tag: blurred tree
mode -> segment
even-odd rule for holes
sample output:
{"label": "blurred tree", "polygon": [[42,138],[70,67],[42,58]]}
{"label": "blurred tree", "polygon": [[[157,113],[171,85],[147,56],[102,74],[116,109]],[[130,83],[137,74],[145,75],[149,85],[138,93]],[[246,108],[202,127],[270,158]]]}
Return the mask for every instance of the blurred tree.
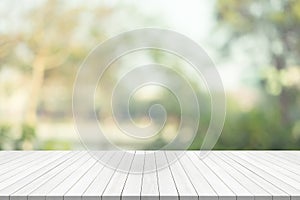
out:
{"label": "blurred tree", "polygon": [[15,48],[16,45],[18,41],[18,39],[17,37],[12,39],[9,35],[5,34],[0,34],[0,63],[2,63],[2,65],[0,65],[0,68],[3,67],[3,63],[7,62],[11,57],[11,55],[10,53],[13,48]]}
{"label": "blurred tree", "polygon": [[[251,44],[251,48],[255,50],[248,55],[253,60],[260,55],[265,55],[266,63],[260,64],[274,67],[273,73],[277,78],[291,66],[299,66],[300,62],[300,42],[299,38],[300,28],[300,1],[296,0],[275,1],[269,0],[260,1],[244,0],[218,0],[216,6],[218,26],[225,30],[226,40],[223,46],[225,52],[229,52],[232,47],[239,42],[245,45],[246,41]],[[294,108],[296,98],[294,94],[295,90],[291,85],[287,86],[281,83],[278,78],[276,83],[274,79],[267,78],[262,79],[267,91],[275,95],[279,95],[278,102],[282,125],[291,126],[292,118],[291,113]],[[267,74],[271,75],[270,70]]]}
{"label": "blurred tree", "polygon": [[35,22],[30,24],[30,31],[22,34],[22,39],[25,43],[28,50],[34,54],[33,60],[27,65],[32,65],[32,76],[31,89],[29,93],[29,100],[27,105],[27,109],[25,117],[25,123],[34,126],[36,122],[36,115],[38,103],[40,96],[40,91],[45,77],[45,73],[49,70],[60,66],[64,63],[65,64],[70,55],[76,53],[76,49],[70,48],[72,40],[71,39],[72,35],[76,33],[75,31],[78,21],[80,9],[73,9],[62,11],[62,8],[59,2],[55,1],[47,1],[46,4],[33,10],[30,14],[31,20]]}
{"label": "blurred tree", "polygon": [[[9,67],[16,67],[29,77],[31,81],[29,86],[28,97],[25,110],[23,123],[21,126],[21,133],[19,139],[14,142],[17,149],[28,148],[33,148],[33,141],[36,135],[37,112],[41,104],[41,100],[45,100],[41,92],[46,79],[51,80],[54,82],[61,78],[69,93],[67,95],[71,96],[72,86],[75,76],[77,68],[87,54],[91,47],[90,42],[95,42],[91,45],[94,45],[105,38],[103,32],[103,27],[96,25],[104,16],[108,16],[111,13],[108,7],[98,5],[92,8],[88,8],[83,4],[72,6],[66,2],[52,1],[47,1],[42,3],[38,3],[27,8],[18,13],[20,21],[19,27],[15,30],[9,28],[2,32],[0,31],[0,67],[8,66]],[[92,17],[82,21],[88,15]],[[86,39],[80,38],[86,34]]]}
{"label": "blurred tree", "polygon": [[[36,116],[41,94],[41,90],[45,77],[49,71],[60,66],[73,63],[68,60],[71,56],[76,55],[78,49],[74,48],[71,48],[72,42],[72,37],[76,32],[76,26],[78,25],[80,8],[64,9],[62,4],[56,1],[47,1],[46,3],[33,9],[27,15],[29,16],[24,16],[28,21],[24,21],[25,31],[19,31],[22,48],[24,49],[32,55],[32,59],[22,60],[20,61],[19,65],[27,67],[30,66],[31,76],[30,90],[28,93],[28,99],[26,107],[24,122],[22,128],[21,137],[17,143],[17,148],[22,148],[19,143],[30,143],[34,138],[36,130],[35,130],[37,118]],[[29,144],[26,148],[30,148]]]}
{"label": "blurred tree", "polygon": [[[92,1],[88,3],[81,1],[78,2],[49,0],[49,1],[34,2],[23,5],[21,1],[17,6],[13,3],[5,2],[0,2],[0,67],[6,68],[15,67],[24,83],[20,90],[27,89],[28,100],[24,103],[25,111],[21,114],[15,111],[12,115],[17,114],[24,115],[21,123],[14,119],[13,123],[17,123],[18,127],[15,132],[17,136],[13,139],[17,149],[30,148],[44,148],[34,144],[39,135],[36,131],[37,121],[43,117],[43,122],[52,124],[57,120],[70,120],[72,116],[71,109],[71,105],[72,89],[77,69],[92,48],[107,38],[107,34],[114,34],[128,29],[128,25],[145,23],[148,19],[143,17],[142,13],[130,4],[113,4],[106,2],[98,2]],[[117,75],[116,71],[112,71],[112,73],[105,77],[109,80],[106,85],[106,89],[114,86],[108,83]],[[42,141],[40,144],[51,148],[58,141],[54,139],[50,142]],[[11,12],[10,5],[17,9],[15,12]],[[107,99],[101,98],[102,103]],[[117,22],[118,26],[111,26]],[[27,87],[28,79],[30,82]],[[15,90],[10,92],[17,93]]]}
{"label": "blurred tree", "polygon": [[0,124],[0,150],[3,150],[5,145],[10,139],[10,132],[11,128],[9,124]]}

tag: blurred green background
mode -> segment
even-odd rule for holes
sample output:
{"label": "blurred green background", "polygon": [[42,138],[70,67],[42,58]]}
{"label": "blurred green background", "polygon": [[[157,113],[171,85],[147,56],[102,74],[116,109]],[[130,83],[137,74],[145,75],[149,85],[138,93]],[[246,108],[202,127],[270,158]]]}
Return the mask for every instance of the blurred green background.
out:
{"label": "blurred green background", "polygon": [[[191,38],[204,48],[215,64],[223,81],[227,98],[227,115],[222,134],[214,149],[300,149],[300,1],[296,0],[277,1],[273,0],[258,0],[170,1],[82,1],[8,1],[0,1],[0,149],[83,149],[74,127],[72,112],[72,90],[77,70],[89,51],[102,41],[119,33],[137,28],[154,27],[170,29],[181,33]],[[169,101],[170,95],[160,95],[162,101],[169,102],[170,117],[169,124],[160,136],[156,138],[152,145],[167,143],[168,137],[176,128],[180,117],[178,108]],[[138,114],[139,109],[149,103],[149,98],[139,98],[131,110],[141,123],[148,120]],[[201,115],[200,126],[205,127],[209,123],[210,115],[205,109]],[[149,61],[171,60],[163,55],[150,52]],[[190,148],[199,150],[203,138],[200,133]],[[111,80],[107,80],[107,87],[110,88],[110,81],[115,79],[117,72],[111,71],[110,76]],[[185,71],[180,62],[175,61],[171,64]],[[147,94],[157,95],[150,87]],[[108,129],[111,122],[107,119]]]}

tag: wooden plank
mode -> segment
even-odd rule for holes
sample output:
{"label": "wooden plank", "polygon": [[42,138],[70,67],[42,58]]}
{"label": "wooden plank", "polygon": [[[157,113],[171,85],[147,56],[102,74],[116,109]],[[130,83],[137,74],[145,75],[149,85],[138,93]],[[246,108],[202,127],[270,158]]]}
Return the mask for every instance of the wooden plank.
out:
{"label": "wooden plank", "polygon": [[90,200],[96,199],[99,200],[101,199],[101,196],[106,188],[108,183],[111,179],[115,172],[115,169],[109,167],[116,163],[120,163],[121,162],[124,155],[124,152],[119,152],[109,151],[106,153],[109,158],[108,162],[107,160],[108,165],[103,168],[96,178],[88,188],[85,192],[84,195],[83,199]]}
{"label": "wooden plank", "polygon": [[266,160],[267,161],[278,166],[280,166],[287,170],[288,170],[297,174],[300,175],[300,164],[289,162],[286,160],[277,156],[275,156],[272,154],[265,154],[264,157]]}
{"label": "wooden plank", "polygon": [[135,153],[134,151],[132,152],[128,152],[124,155],[124,159],[122,159],[122,160],[119,167],[119,171],[116,171],[105,189],[102,195],[102,200],[119,200],[127,178],[130,170]]}
{"label": "wooden plank", "polygon": [[[96,182],[97,184],[100,178],[101,180],[101,174],[103,170],[105,167],[106,166],[99,162],[98,162],[100,169],[98,173],[96,174],[95,178],[92,179],[90,184],[87,187],[83,193],[82,198],[83,199],[100,199],[100,195],[101,194],[97,193],[97,186]],[[107,162],[112,158],[115,153],[116,152],[110,153],[112,152],[104,152],[103,156],[101,160],[103,162]]]}
{"label": "wooden plank", "polygon": [[47,153],[48,154],[42,157],[37,154],[35,155],[36,157],[33,161],[16,169],[5,174],[4,174],[0,177],[2,181],[0,183],[0,188],[2,189],[7,187],[22,179],[22,178],[26,178],[27,176],[31,174],[35,171],[47,165],[52,161],[56,159],[61,156],[60,153],[55,154]]}
{"label": "wooden plank", "polygon": [[272,165],[270,165],[262,159],[257,159],[248,155],[247,156],[247,152],[238,152],[240,153],[235,153],[239,158],[243,159],[249,163],[249,162],[256,165],[256,167],[264,171],[265,173],[270,174],[278,179],[280,179],[281,182],[285,183],[284,186],[281,183],[281,187],[285,187],[289,188],[289,190],[295,194],[300,194],[300,182],[299,182],[296,180],[285,174],[289,174],[289,172],[287,171],[283,171],[285,172],[284,174],[282,170],[279,170],[276,166]]}
{"label": "wooden plank", "polygon": [[143,175],[142,180],[141,199],[154,200],[156,199],[157,200],[159,199],[159,194],[158,183],[156,166],[155,159],[154,151],[148,151],[146,152],[145,153],[145,161]]}
{"label": "wooden plank", "polygon": [[[279,158],[283,159],[291,163],[298,164],[300,164],[300,160],[296,157],[292,157],[294,156],[289,153],[289,154],[284,153],[286,152],[281,152],[281,151],[275,154],[275,156]],[[273,153],[269,151],[269,152],[266,153],[272,154],[273,154]]]}
{"label": "wooden plank", "polygon": [[267,155],[266,154],[262,155],[258,154],[259,155],[253,155],[252,153],[248,152],[246,152],[246,155],[250,158],[262,163],[266,168],[271,168],[279,173],[284,175],[290,178],[295,180],[295,181],[299,182],[300,178],[299,172],[300,174],[300,168],[299,166],[295,168],[294,167],[292,171],[286,168],[290,167],[289,166],[277,160],[278,161],[275,161]]}
{"label": "wooden plank", "polygon": [[[64,200],[80,200],[81,198],[81,197],[87,189],[88,187],[96,177],[99,172],[103,169],[103,165],[96,160],[94,165],[85,171],[85,172],[77,182],[64,194]],[[102,159],[105,153],[103,152],[100,152],[102,153],[98,157]]]}
{"label": "wooden plank", "polygon": [[89,158],[89,159],[81,165],[77,167],[77,169],[73,172],[71,176],[69,176],[62,181],[61,184],[57,185],[54,189],[47,193],[46,198],[46,200],[62,200],[64,199],[64,195],[83,177],[87,170],[88,170],[93,166],[94,166],[97,161],[94,158],[90,157]]}
{"label": "wooden plank", "polygon": [[246,200],[254,200],[254,197],[252,193],[250,192],[235,179],[223,169],[224,166],[217,163],[211,159],[212,153],[210,153],[207,157],[202,160],[205,165],[213,171],[216,176],[229,188],[236,194],[237,198],[237,199]]}
{"label": "wooden plank", "polygon": [[40,186],[44,184],[47,184],[51,179],[52,178],[63,170],[67,168],[70,164],[75,162],[76,161],[80,158],[82,154],[74,152],[66,152],[65,155],[57,160],[56,163],[53,163],[54,167],[50,170],[46,172],[42,175],[38,177],[36,177],[33,181],[29,180],[29,181],[25,179],[23,183],[24,186],[19,188],[10,195],[10,199],[13,200],[27,200],[27,195],[29,194]]}
{"label": "wooden plank", "polygon": [[16,151],[7,151],[9,152],[4,151],[0,151],[0,152],[4,152],[0,157],[0,165],[2,165],[6,163],[9,163],[10,161],[14,161],[18,159],[22,159],[22,158],[30,155],[35,152],[29,152],[23,153],[25,152],[21,153]]}
{"label": "wooden plank", "polygon": [[132,165],[125,184],[121,195],[123,200],[135,200],[133,199],[139,200],[140,198],[141,191],[142,185],[142,173],[139,173],[143,171],[145,159],[145,152],[142,152],[142,151],[138,153],[135,153],[135,157],[134,157]]}
{"label": "wooden plank", "polygon": [[[171,152],[165,152],[167,161],[169,164],[169,167],[175,184],[179,194],[179,199],[182,200],[187,200],[189,199],[194,200],[198,199],[198,195],[193,185],[190,181],[188,177],[186,175],[183,169],[178,161],[177,157],[174,152],[170,151]],[[171,163],[169,162],[173,161],[173,163]]]}
{"label": "wooden plank", "polygon": [[236,194],[218,177],[209,169],[197,155],[197,153],[191,152],[193,153],[189,153],[188,155],[192,162],[198,169],[206,179],[209,183],[214,189],[218,195],[219,197],[219,199],[230,200],[235,200],[236,198]]}
{"label": "wooden plank", "polygon": [[191,182],[195,188],[199,197],[199,199],[208,200],[216,200],[218,199],[218,195],[217,194],[212,187],[205,178],[199,171],[191,161],[188,157],[187,154],[190,152],[187,152],[182,155],[182,153],[176,153],[179,160],[178,160],[184,170],[186,174],[189,178]]}
{"label": "wooden plank", "polygon": [[[300,151],[294,151],[214,151],[210,152],[207,157],[200,159],[199,152],[193,151],[184,152],[178,151],[134,151],[130,152],[116,151],[90,152],[62,151],[34,152],[0,152],[0,200],[93,200],[136,199],[173,199],[230,200],[236,199],[255,200],[300,200]],[[93,154],[101,160],[95,159],[89,154]]]}
{"label": "wooden plank", "polygon": [[28,196],[28,200],[44,200],[46,199],[46,195],[50,192],[56,187],[60,185],[67,177],[71,176],[74,171],[88,160],[90,159],[90,156],[87,154],[89,153],[83,152],[85,153],[81,154],[79,159],[74,162],[69,164],[69,166],[61,171],[49,180],[48,180],[46,184],[43,184],[41,185],[30,193]]}
{"label": "wooden plank", "polygon": [[159,151],[155,153],[155,158],[157,169],[158,184],[160,199],[162,200],[167,199],[165,200],[174,199],[178,199],[178,197],[179,195],[175,184],[169,167],[168,168],[168,163],[166,159],[165,153],[163,151]]}
{"label": "wooden plank", "polygon": [[40,176],[46,171],[50,169],[51,169],[51,165],[58,159],[62,156],[61,153],[53,154],[52,155],[51,157],[46,157],[49,159],[41,161],[41,163],[39,163],[23,171],[23,173],[16,178],[6,180],[5,184],[7,184],[7,186],[0,190],[0,197],[3,197],[3,199],[9,199],[8,197],[15,191],[29,183],[33,180]]}
{"label": "wooden plank", "polygon": [[[300,160],[299,151],[281,151],[278,153],[284,156],[292,159],[292,162],[296,161],[300,162]],[[269,151],[270,153],[274,153],[274,151]]]}
{"label": "wooden plank", "polygon": [[219,158],[225,162],[226,162],[231,166],[248,177],[251,181],[257,183],[255,184],[259,185],[271,195],[269,196],[273,196],[273,199],[280,200],[287,200],[289,199],[289,195],[271,182],[265,179],[263,175],[262,177],[261,174],[256,174],[258,173],[254,170],[250,169],[237,160],[234,160],[233,156],[229,156],[227,152],[226,153],[220,152],[214,152],[214,155],[218,156]]}
{"label": "wooden plank", "polygon": [[9,177],[9,173],[12,174],[16,174],[20,167],[24,168],[23,169],[27,166],[25,165],[30,165],[32,161],[36,160],[38,158],[42,158],[42,156],[36,152],[32,152],[28,154],[27,154],[12,160],[1,165],[1,169],[0,176],[1,180],[3,180],[7,177]]}
{"label": "wooden plank", "polygon": [[292,196],[292,199],[297,199],[299,196],[299,191],[292,186],[286,183],[283,176],[276,176],[279,174],[274,174],[272,170],[270,172],[270,169],[268,170],[267,171],[260,168],[262,164],[252,161],[249,162],[249,161],[244,160],[243,156],[239,155],[238,152],[228,152],[229,156],[249,169],[253,171],[257,174],[262,177],[266,180],[279,188],[290,196]]}
{"label": "wooden plank", "polygon": [[[262,183],[258,184],[250,178],[246,176],[246,173],[241,170],[239,170],[230,165],[227,160],[223,160],[219,157],[213,152],[211,152],[208,158],[203,160],[205,161],[210,160],[210,162],[213,162],[224,170],[223,174],[224,173],[226,173],[234,179],[236,183],[242,186],[250,192],[253,197],[257,200],[271,200],[272,198],[271,194],[262,187],[261,184]],[[239,194],[237,195],[242,195],[237,191],[235,192]]]}

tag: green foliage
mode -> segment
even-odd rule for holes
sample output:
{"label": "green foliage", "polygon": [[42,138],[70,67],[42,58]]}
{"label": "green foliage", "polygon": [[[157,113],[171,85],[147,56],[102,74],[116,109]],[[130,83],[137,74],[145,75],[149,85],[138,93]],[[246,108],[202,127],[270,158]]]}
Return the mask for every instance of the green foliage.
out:
{"label": "green foliage", "polygon": [[275,105],[271,105],[267,106],[262,103],[248,112],[236,113],[227,116],[227,120],[222,134],[220,139],[216,147],[218,149],[281,149],[290,148],[293,146],[291,138],[290,130],[285,128],[281,125],[280,118],[278,110],[274,109]]}
{"label": "green foliage", "polygon": [[35,139],[36,139],[36,127],[33,125],[27,123],[23,123],[21,129],[22,130],[21,135],[16,141],[15,139],[15,149],[19,150],[26,149],[32,149],[33,144]]}
{"label": "green foliage", "polygon": [[[219,48],[225,51],[224,55],[230,56],[231,50],[238,45],[241,51],[245,43],[250,44],[247,48],[252,50],[249,54],[249,58],[255,65],[257,74],[260,79],[260,88],[262,92],[260,94],[261,101],[251,109],[245,112],[236,106],[235,99],[230,99],[230,104],[227,114],[227,118],[222,135],[216,147],[219,149],[300,149],[299,141],[292,133],[300,116],[299,105],[300,55],[300,42],[299,38],[300,28],[300,1],[295,0],[277,1],[266,0],[262,1],[256,1],[246,0],[242,1],[236,0],[218,0],[216,3],[216,17],[218,24],[218,29],[224,32],[226,42]],[[264,55],[265,61],[255,60],[258,55]]]}
{"label": "green foliage", "polygon": [[26,124],[23,124],[22,129],[22,134],[20,139],[23,141],[23,140],[27,140],[32,141],[36,136],[35,126],[28,124],[24,123]]}
{"label": "green foliage", "polygon": [[[286,0],[282,1],[270,0],[255,1],[251,0],[217,0],[215,10],[217,25],[225,41],[219,48],[229,56],[234,46],[244,47],[244,43],[249,44],[247,54],[251,61],[256,61],[257,55],[264,55],[265,61],[257,61],[253,67],[259,68],[257,76],[261,93],[259,102],[253,107],[245,111],[239,104],[237,99],[232,98],[228,99],[227,119],[221,137],[216,146],[217,149],[273,149],[300,148],[300,94],[300,66],[300,0]],[[35,113],[41,113],[46,119],[52,113],[63,116],[59,120],[66,116],[60,112],[71,113],[70,99],[73,83],[77,68],[92,46],[106,38],[106,34],[111,33],[110,24],[112,18],[107,18],[113,15],[111,8],[103,6],[92,8],[83,6],[67,8],[69,4],[62,4],[56,1],[47,1],[39,6],[33,6],[24,13],[20,13],[20,25],[18,30],[0,34],[0,51],[0,63],[4,63],[0,68],[9,67],[15,67],[24,76],[22,80],[39,80],[35,82],[31,81],[36,91],[32,96],[28,91],[30,102],[34,102],[32,107],[27,105]],[[37,146],[37,139],[36,127],[24,122],[15,137],[12,136],[12,127],[8,124],[0,124],[0,149],[6,148],[7,144],[13,141],[15,149],[33,148],[49,150],[58,149],[71,149],[72,145],[68,141],[48,140]],[[156,103],[164,105],[169,115],[178,121],[181,113],[177,102],[172,95],[163,93],[161,99],[142,102],[134,99],[130,103],[130,108],[133,118],[143,117],[147,113],[145,109]],[[202,103],[199,134],[190,149],[199,149],[203,140],[204,133],[210,120],[210,105]],[[146,149],[155,149],[166,144],[166,140],[161,136]],[[158,64],[168,57],[154,51],[151,56]],[[35,68],[38,73],[41,65],[44,69],[43,73],[36,79],[32,77]],[[107,78],[111,81],[116,78],[114,70]],[[111,32],[124,29],[124,23],[118,23],[122,26]],[[120,105],[120,109],[127,108],[127,105]],[[33,63],[37,63],[39,67],[34,68]],[[106,88],[112,87],[109,81]],[[196,94],[202,99],[206,100],[200,94]],[[141,16],[134,19],[142,20]],[[59,100],[60,94],[65,94]],[[154,19],[162,21],[160,17]],[[121,109],[120,114],[126,111]],[[178,64],[174,61],[174,67]],[[8,89],[10,93],[14,89]],[[125,18],[120,20],[129,20]]]}
{"label": "green foliage", "polygon": [[4,145],[8,142],[10,138],[9,139],[11,128],[9,124],[0,124],[0,150],[4,149]]}
{"label": "green foliage", "polygon": [[49,140],[45,141],[41,146],[43,147],[40,149],[45,150],[58,150],[56,149],[63,150],[70,150],[72,149],[72,145],[69,143],[71,142],[59,140]]}

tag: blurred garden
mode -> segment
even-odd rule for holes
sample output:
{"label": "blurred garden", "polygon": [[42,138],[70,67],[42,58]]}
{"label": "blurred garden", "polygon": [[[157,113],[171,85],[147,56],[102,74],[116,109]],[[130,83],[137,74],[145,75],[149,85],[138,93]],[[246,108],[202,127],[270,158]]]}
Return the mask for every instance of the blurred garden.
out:
{"label": "blurred garden", "polygon": [[[85,58],[96,45],[113,36],[125,31],[146,27],[154,27],[173,30],[188,36],[204,48],[217,67],[225,88],[227,109],[225,122],[222,134],[214,149],[300,149],[300,1],[296,0],[277,1],[273,0],[255,1],[251,0],[177,1],[137,1],[59,1],[8,1],[0,1],[0,150],[12,149],[21,150],[84,149],[74,126],[72,110],[72,93],[77,71]],[[164,103],[168,111],[168,124],[162,134],[153,141],[152,148],[168,142],[169,135],[175,130],[180,120],[180,111],[174,97],[167,93],[162,93],[153,88],[148,88],[147,92],[135,99],[130,109],[131,113],[141,124],[148,120],[138,112],[145,107],[159,101]],[[182,62],[157,52],[149,51],[146,56],[136,54],[135,59],[141,58],[151,62],[167,62],[184,73],[189,73]],[[201,131],[206,129],[211,117],[208,107],[204,102],[200,122]],[[107,91],[118,77],[117,67],[109,72],[105,87]],[[189,149],[200,149],[203,140],[203,136],[200,132]],[[99,98],[100,103],[97,108],[103,117],[102,108],[109,104],[102,98],[106,94],[104,89]],[[197,94],[205,103],[210,96],[204,91]],[[110,129],[110,119],[104,122]],[[196,88],[200,83],[192,81]],[[120,143],[128,143],[120,139]],[[123,109],[125,105],[120,105]]]}

